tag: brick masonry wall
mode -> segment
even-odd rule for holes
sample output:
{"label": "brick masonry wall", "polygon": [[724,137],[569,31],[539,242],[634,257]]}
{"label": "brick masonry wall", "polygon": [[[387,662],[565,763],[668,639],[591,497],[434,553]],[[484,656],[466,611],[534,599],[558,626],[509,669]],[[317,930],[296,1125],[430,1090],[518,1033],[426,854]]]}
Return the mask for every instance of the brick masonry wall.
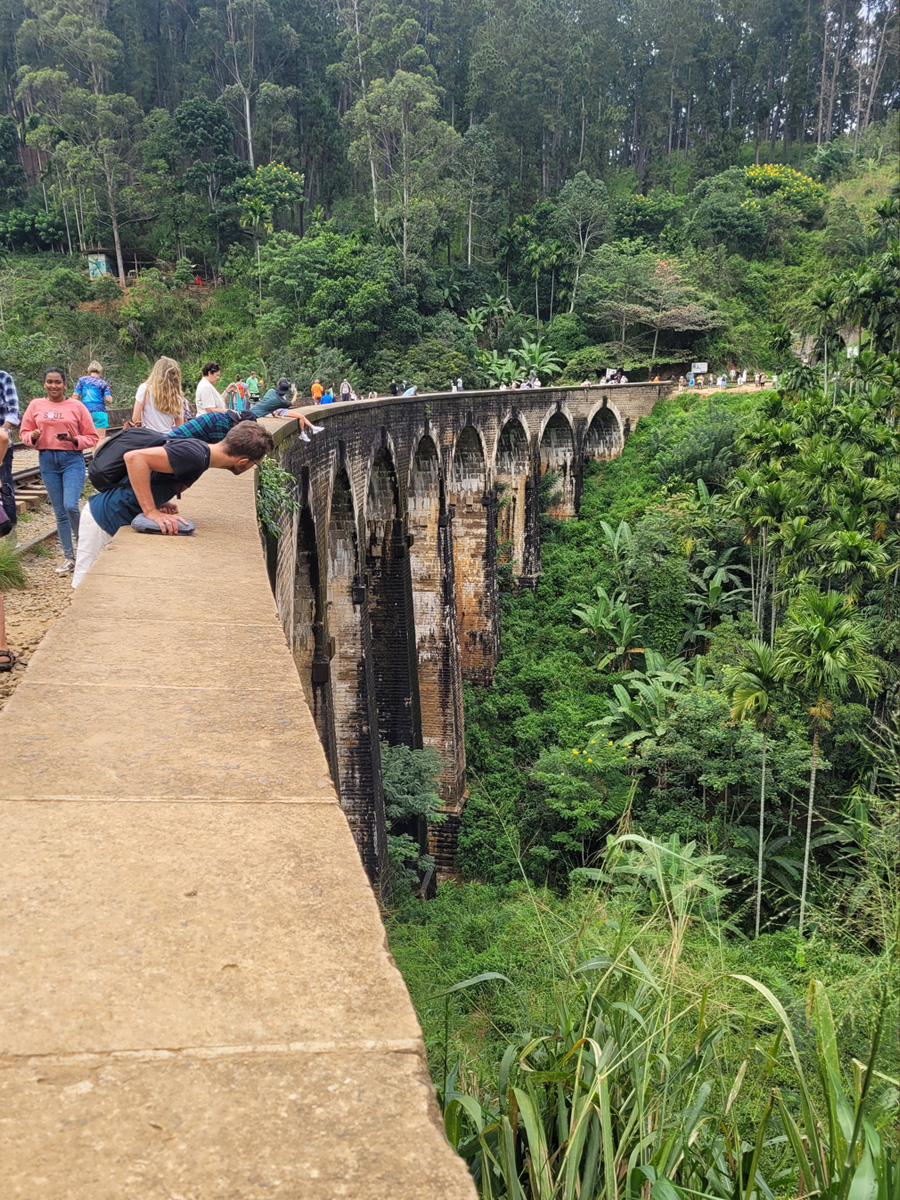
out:
{"label": "brick masonry wall", "polygon": [[524,584],[539,574],[537,482],[550,469],[561,477],[554,514],[564,518],[577,512],[585,460],[615,457],[639,419],[672,389],[667,384],[628,384],[615,386],[444,394],[336,405],[314,410],[327,431],[309,443],[299,442],[295,423],[278,422],[276,437],[280,459],[296,478],[303,511],[288,521],[270,571],[281,619],[324,744],[338,792],[369,874],[376,879],[384,867],[386,846],[378,741],[434,746],[442,756],[441,799],[449,820],[429,831],[429,845],[441,869],[452,870],[459,819],[466,796],[461,678],[487,683],[500,654],[497,583],[498,546]]}

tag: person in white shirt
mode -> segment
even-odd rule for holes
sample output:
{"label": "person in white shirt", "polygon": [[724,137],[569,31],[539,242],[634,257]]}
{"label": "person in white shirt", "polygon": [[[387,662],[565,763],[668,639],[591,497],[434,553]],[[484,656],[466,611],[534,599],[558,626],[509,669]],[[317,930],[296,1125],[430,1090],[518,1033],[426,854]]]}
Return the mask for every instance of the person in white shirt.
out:
{"label": "person in white shirt", "polygon": [[161,357],[155,363],[148,378],[138,386],[132,413],[132,423],[165,434],[184,421],[188,412],[187,406],[182,390],[181,368],[176,361],[168,357]]}
{"label": "person in white shirt", "polygon": [[223,396],[217,391],[216,384],[221,374],[221,367],[217,362],[209,361],[202,367],[202,377],[195,390],[195,401],[197,417],[208,411],[224,411],[228,409],[227,394]]}

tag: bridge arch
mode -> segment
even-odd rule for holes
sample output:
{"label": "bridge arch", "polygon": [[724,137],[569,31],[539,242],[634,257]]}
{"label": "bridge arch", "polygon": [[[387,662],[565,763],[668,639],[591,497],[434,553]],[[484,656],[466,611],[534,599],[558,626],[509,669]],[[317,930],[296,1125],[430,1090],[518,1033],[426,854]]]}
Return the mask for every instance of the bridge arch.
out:
{"label": "bridge arch", "polygon": [[548,514],[557,519],[566,519],[575,515],[576,507],[576,473],[575,436],[571,418],[561,405],[557,407],[542,424],[538,445],[538,463],[541,476],[551,472],[558,476],[558,483],[554,489],[554,499],[548,510]]}
{"label": "bridge arch", "polygon": [[371,636],[366,611],[366,587],[360,567],[354,499],[349,474],[342,466],[331,481],[327,541],[327,567],[326,586],[328,631],[332,649],[330,678],[335,750],[331,762],[332,773],[341,806],[347,817],[367,869],[374,878],[386,864],[385,819],[378,744],[374,684],[370,652]]}
{"label": "bridge arch", "polygon": [[[446,812],[460,809],[465,786],[465,749],[464,745],[461,670],[458,641],[452,535],[441,465],[440,447],[434,437],[423,429],[411,456],[407,508],[412,606],[418,676],[422,746],[434,748],[441,757],[440,795]],[[434,854],[446,825],[430,830],[430,851]]]}
{"label": "bridge arch", "polygon": [[510,564],[514,575],[521,575],[526,557],[526,529],[535,523],[528,521],[528,506],[533,494],[533,482],[529,468],[530,458],[529,450],[530,440],[527,424],[519,412],[512,410],[504,417],[498,436],[495,450],[493,475],[498,507],[497,526],[497,558],[499,566]]}
{"label": "bridge arch", "polygon": [[409,617],[411,596],[406,543],[395,463],[388,441],[384,440],[372,457],[366,492],[365,526],[366,530],[365,567],[368,584],[368,611],[372,643],[378,647],[378,653],[372,656],[379,737],[390,745],[414,746],[418,724],[418,700]]}
{"label": "bridge arch", "polygon": [[288,641],[303,689],[327,757],[332,758],[333,730],[331,725],[328,682],[329,676],[325,613],[315,517],[311,508],[305,504],[296,515],[292,526],[282,532],[282,539],[293,530],[293,584],[290,608],[290,630]]}
{"label": "bridge arch", "polygon": [[[445,761],[440,793],[450,819],[428,833],[440,869],[453,868],[453,843],[465,787],[460,694],[462,670],[472,682],[488,682],[499,654],[497,579],[498,536],[509,544],[522,585],[535,583],[540,571],[538,504],[540,472],[559,471],[561,497],[553,515],[565,516],[575,512],[586,455],[609,453],[615,415],[617,445],[670,387],[662,384],[429,395],[307,410],[326,427],[311,443],[300,443],[296,422],[272,421],[278,450],[308,500],[311,517],[288,516],[292,533],[282,540],[286,568],[275,582],[289,644],[296,647],[301,674],[309,671],[309,613],[314,624],[313,683],[324,676],[326,701],[316,712],[342,802],[353,822],[371,878],[377,879],[383,823],[378,736],[398,714],[378,709],[375,673],[399,662],[393,652],[383,664],[386,616],[396,615],[400,581],[406,589],[406,638],[411,661],[409,686],[403,678],[401,713],[412,725],[412,745],[435,745]],[[321,621],[311,598],[318,564]],[[318,563],[311,548],[318,541]]]}
{"label": "bridge arch", "polygon": [[586,459],[606,461],[620,454],[624,445],[624,432],[622,418],[615,406],[610,404],[605,396],[589,413],[587,420],[583,446],[584,455]]}
{"label": "bridge arch", "polygon": [[493,498],[488,489],[489,472],[483,436],[473,424],[466,424],[457,437],[453,451],[448,486],[452,511],[452,526],[456,604],[462,676],[471,682],[488,682],[498,657],[497,600]]}

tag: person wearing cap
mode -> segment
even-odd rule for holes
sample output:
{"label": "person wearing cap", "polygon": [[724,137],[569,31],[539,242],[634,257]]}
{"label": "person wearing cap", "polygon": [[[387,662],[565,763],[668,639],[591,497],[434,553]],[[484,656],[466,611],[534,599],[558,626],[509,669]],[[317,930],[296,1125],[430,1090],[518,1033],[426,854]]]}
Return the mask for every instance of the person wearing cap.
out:
{"label": "person wearing cap", "polygon": [[287,378],[281,377],[252,408],[249,413],[258,418],[275,414],[280,417],[296,417],[300,422],[302,440],[309,441],[307,429],[315,434],[323,431],[325,427],[313,425],[301,412],[292,410],[290,406],[297,400],[297,388]]}

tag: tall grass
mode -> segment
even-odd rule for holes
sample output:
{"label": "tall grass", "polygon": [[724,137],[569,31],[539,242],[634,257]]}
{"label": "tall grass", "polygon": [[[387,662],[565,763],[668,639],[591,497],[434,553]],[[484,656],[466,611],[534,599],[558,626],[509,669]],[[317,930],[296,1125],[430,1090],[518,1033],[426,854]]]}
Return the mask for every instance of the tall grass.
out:
{"label": "tall grass", "polygon": [[13,546],[0,539],[0,592],[25,589],[27,581],[20,557],[16,552]]}
{"label": "tall grass", "polygon": [[[897,1143],[898,1081],[879,1069],[887,997],[883,998],[869,1046],[857,1055],[841,1048],[827,991],[818,980],[810,984],[805,1014],[790,1013],[770,988],[746,974],[726,971],[705,981],[691,980],[679,966],[688,927],[715,919],[717,861],[690,846],[664,845],[627,833],[611,841],[603,866],[592,879],[605,900],[626,888],[647,920],[666,930],[666,952],[650,961],[640,953],[641,935],[608,919],[609,945],[584,957],[570,945],[561,964],[554,1016],[545,1029],[525,1030],[510,1040],[491,1084],[478,1083],[462,1063],[443,1071],[441,1094],[447,1137],[469,1165],[484,1200],[674,1200],[679,1197],[749,1200],[818,1196],[833,1200],[893,1200],[898,1188]],[[447,993],[485,986],[518,986],[497,971],[458,984]],[[547,953],[558,955],[559,947],[548,940]]]}

